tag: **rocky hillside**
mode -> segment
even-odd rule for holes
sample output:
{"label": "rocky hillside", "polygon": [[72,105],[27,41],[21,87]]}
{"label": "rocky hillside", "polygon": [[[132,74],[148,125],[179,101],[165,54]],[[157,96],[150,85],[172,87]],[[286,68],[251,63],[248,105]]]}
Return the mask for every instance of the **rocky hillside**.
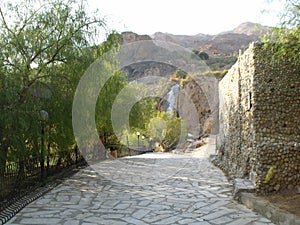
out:
{"label": "rocky hillside", "polygon": [[137,41],[148,40],[152,40],[152,38],[148,35],[140,35],[133,32],[127,31],[129,32],[122,32],[123,41],[122,44],[125,44]]}
{"label": "rocky hillside", "polygon": [[[248,22],[240,25],[231,31],[223,32],[216,35],[212,35],[200,34],[192,36],[182,35],[176,35],[165,33],[156,33],[152,36],[146,35],[141,35],[131,32],[123,32],[123,44],[131,43],[136,41],[147,40],[159,40],[172,42],[190,49],[196,49],[200,51],[206,51],[209,55],[209,59],[205,60],[205,64],[214,72],[222,71],[231,67],[236,60],[236,53],[242,48],[246,48],[250,42],[257,41],[261,36],[267,32],[270,28]],[[192,106],[184,99],[179,105],[177,110],[181,112],[189,131],[196,136],[200,136],[204,134],[213,133],[217,133],[218,129],[218,80],[222,78],[213,73],[209,75],[196,76],[184,83],[183,91],[192,102]],[[165,49],[161,50],[158,46],[154,45],[150,42],[146,42],[143,47],[139,48],[132,54],[124,55],[123,61],[130,58],[133,62],[137,56],[135,63],[127,64],[122,69],[127,73],[130,81],[149,77],[147,85],[152,85],[151,81],[155,75],[169,78],[181,65],[170,65],[166,63],[162,63],[159,58],[148,61],[139,61],[139,57],[144,58],[145,54],[154,54],[158,56],[164,56]],[[161,94],[167,96],[171,89],[169,79],[166,79],[166,83],[161,86],[153,85],[153,89],[158,89],[165,92]],[[167,56],[171,61],[176,61],[176,50]],[[199,115],[190,114],[193,110],[194,105]],[[196,133],[195,124],[200,126],[200,133]],[[129,47],[132,45],[124,45],[124,47]]]}
{"label": "rocky hillside", "polygon": [[184,47],[191,49],[194,49],[208,53],[210,57],[210,59],[206,61],[207,65],[214,71],[220,71],[227,70],[235,63],[237,54],[240,49],[246,49],[251,42],[260,40],[261,37],[269,32],[272,28],[253,23],[247,22],[241,24],[237,27],[230,31],[222,32],[216,35],[199,34],[195,35],[175,35],[167,33],[158,32],[150,36],[148,35],[141,35],[131,32],[123,32],[123,44],[130,43],[135,41],[148,40],[158,40],[172,42]]}
{"label": "rocky hillside", "polygon": [[218,55],[224,56],[231,55],[237,52],[242,48],[247,48],[250,42],[259,40],[261,36],[267,33],[270,29],[270,27],[266,27],[259,24],[249,22],[241,24],[233,30],[220,33],[216,35],[197,34],[192,36],[186,35],[173,35],[173,34],[157,32],[150,37],[155,40],[161,40],[170,41],[191,49],[197,49],[201,51],[205,51],[211,55]]}

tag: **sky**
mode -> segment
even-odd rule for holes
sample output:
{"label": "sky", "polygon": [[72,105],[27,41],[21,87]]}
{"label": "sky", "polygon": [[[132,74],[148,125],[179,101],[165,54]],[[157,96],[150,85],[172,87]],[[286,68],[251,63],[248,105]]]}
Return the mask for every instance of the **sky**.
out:
{"label": "sky", "polygon": [[174,34],[195,35],[200,33],[209,34],[216,34],[224,31],[228,31],[233,29],[243,22],[254,22],[269,26],[275,26],[279,24],[279,13],[284,9],[282,0],[179,0],[125,0],[88,0],[89,7],[92,9],[98,8],[101,16],[104,16],[110,29],[113,29],[119,32],[128,31],[132,31],[139,34],[146,34],[150,35],[156,32],[165,32]]}

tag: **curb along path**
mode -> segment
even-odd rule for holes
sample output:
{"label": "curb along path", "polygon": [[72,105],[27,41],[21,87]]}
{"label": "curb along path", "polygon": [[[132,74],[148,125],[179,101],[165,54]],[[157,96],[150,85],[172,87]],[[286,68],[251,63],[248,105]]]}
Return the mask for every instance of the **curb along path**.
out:
{"label": "curb along path", "polygon": [[147,224],[197,224],[201,225],[212,224],[229,224],[233,225],[254,224],[272,224],[269,220],[255,213],[233,200],[232,191],[232,186],[228,183],[226,178],[221,171],[210,163],[207,157],[197,157],[178,155],[166,153],[151,153],[140,156],[124,158],[119,160],[110,160],[85,168],[64,182],[42,197],[27,206],[6,224],[48,224],[75,225],[108,224],[117,225],[136,224],[140,225]]}

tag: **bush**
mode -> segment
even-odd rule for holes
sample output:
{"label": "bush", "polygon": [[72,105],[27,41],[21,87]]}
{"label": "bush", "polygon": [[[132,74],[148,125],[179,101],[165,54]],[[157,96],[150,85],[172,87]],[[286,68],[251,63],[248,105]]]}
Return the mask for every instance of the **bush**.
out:
{"label": "bush", "polygon": [[196,55],[202,60],[208,60],[209,59],[209,55],[205,52],[201,51],[201,53],[199,50],[193,49],[192,52]]}
{"label": "bush", "polygon": [[199,56],[201,60],[208,60],[209,59],[209,55],[205,52],[199,52],[198,56]]}

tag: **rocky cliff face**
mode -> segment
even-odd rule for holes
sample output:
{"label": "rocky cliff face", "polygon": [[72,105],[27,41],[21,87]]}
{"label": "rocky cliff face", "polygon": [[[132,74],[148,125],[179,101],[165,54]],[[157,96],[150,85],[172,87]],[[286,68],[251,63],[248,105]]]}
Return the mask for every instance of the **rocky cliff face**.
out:
{"label": "rocky cliff face", "polygon": [[230,55],[236,52],[242,48],[247,48],[249,44],[254,41],[258,41],[261,37],[269,32],[271,28],[254,23],[248,22],[241,24],[237,27],[230,31],[222,32],[218,34],[214,35],[201,34],[193,35],[175,35],[167,33],[158,32],[150,36],[148,35],[140,35],[133,32],[122,32],[123,40],[123,44],[129,43],[137,41],[148,40],[157,40],[171,42],[175,43],[187,48],[193,49],[197,49],[201,51],[205,51],[211,55]]}
{"label": "rocky cliff face", "polygon": [[210,75],[206,76],[201,75],[195,77],[189,81],[184,84],[183,88],[183,92],[187,94],[189,99],[192,101],[194,106],[195,106],[198,113],[198,121],[195,121],[195,118],[190,114],[191,110],[184,102],[179,106],[183,108],[182,111],[185,112],[184,118],[186,119],[188,123],[198,123],[200,127],[200,131],[199,135],[206,134],[218,134],[218,113],[219,115],[218,107],[219,103],[218,96],[218,81],[215,77]]}
{"label": "rocky cliff face", "polygon": [[125,66],[122,70],[128,74],[129,80],[129,81],[136,80],[143,77],[153,76],[157,76],[168,77],[176,71],[177,69],[175,66],[168,64],[160,62],[150,61],[146,61],[142,62],[139,62]]}
{"label": "rocky cliff face", "polygon": [[122,32],[123,41],[122,44],[125,44],[137,41],[148,40],[152,40],[152,38],[148,35],[140,35],[133,32]]}

